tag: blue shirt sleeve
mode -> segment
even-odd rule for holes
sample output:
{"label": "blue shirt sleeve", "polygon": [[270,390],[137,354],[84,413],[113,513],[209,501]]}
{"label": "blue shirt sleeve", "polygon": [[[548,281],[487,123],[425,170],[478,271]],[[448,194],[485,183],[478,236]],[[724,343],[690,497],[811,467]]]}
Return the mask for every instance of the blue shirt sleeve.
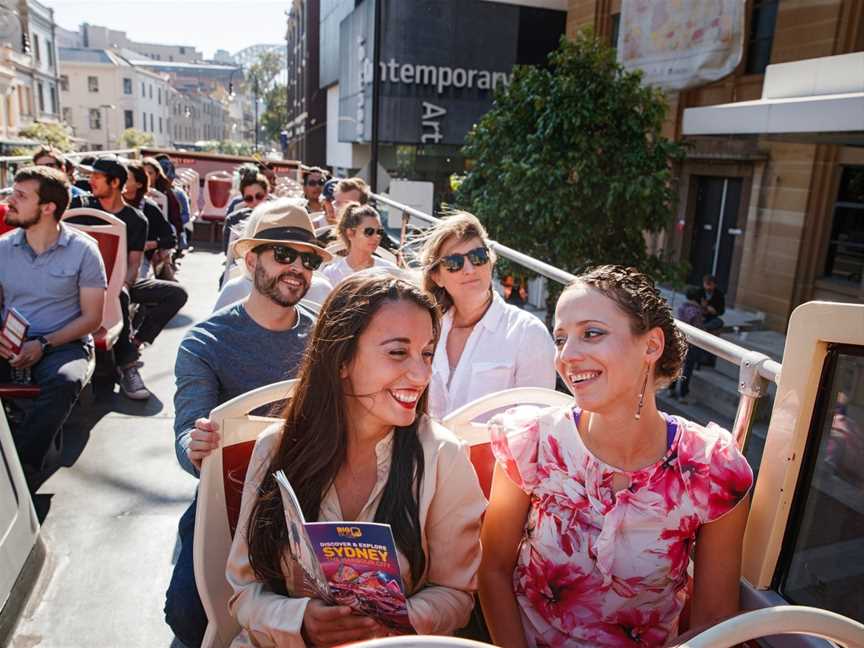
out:
{"label": "blue shirt sleeve", "polygon": [[175,368],[176,390],[174,399],[175,411],[175,422],[174,426],[176,455],[181,467],[190,474],[197,477],[199,473],[186,454],[191,438],[190,436],[197,418],[208,417],[210,412],[219,404],[219,380],[209,361],[204,340],[197,337],[194,330],[184,338],[179,348]]}

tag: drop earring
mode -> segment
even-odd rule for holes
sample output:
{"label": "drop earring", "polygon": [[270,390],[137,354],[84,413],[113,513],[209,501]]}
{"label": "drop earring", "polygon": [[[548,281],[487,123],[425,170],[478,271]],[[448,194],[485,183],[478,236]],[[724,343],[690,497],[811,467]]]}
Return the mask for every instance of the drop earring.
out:
{"label": "drop earring", "polygon": [[646,368],[645,376],[641,390],[639,396],[639,400],[636,411],[634,416],[635,420],[639,420],[641,416],[641,411],[644,404],[644,400],[648,377],[651,369],[651,365],[649,363]]}

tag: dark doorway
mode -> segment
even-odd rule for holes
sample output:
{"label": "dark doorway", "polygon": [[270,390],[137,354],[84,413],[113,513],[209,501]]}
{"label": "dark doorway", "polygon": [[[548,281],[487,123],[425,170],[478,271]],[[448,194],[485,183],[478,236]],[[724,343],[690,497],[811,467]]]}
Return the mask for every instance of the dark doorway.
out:
{"label": "dark doorway", "polygon": [[696,192],[693,231],[690,253],[691,271],[687,282],[696,285],[701,285],[703,275],[715,275],[720,289],[728,293],[732,259],[735,239],[742,232],[738,227],[738,213],[742,188],[742,179],[710,176],[695,176]]}

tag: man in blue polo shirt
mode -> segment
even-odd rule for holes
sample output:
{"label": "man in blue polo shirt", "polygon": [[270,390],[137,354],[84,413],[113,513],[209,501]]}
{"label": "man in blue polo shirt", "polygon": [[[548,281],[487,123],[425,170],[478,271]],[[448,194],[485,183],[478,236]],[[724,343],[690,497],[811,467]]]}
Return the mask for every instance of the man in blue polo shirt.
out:
{"label": "man in blue polo shirt", "polygon": [[12,307],[30,323],[26,341],[16,353],[9,342],[0,337],[0,381],[9,381],[12,369],[30,369],[33,381],[42,389],[21,424],[11,430],[29,484],[34,487],[53,439],[68,416],[82,388],[93,351],[91,333],[100,327],[107,283],[104,266],[97,244],[92,238],[65,225],[60,220],[69,203],[69,183],[61,170],[35,165],[16,174],[5,223],[18,228],[0,238],[0,285],[3,297],[2,311],[3,319]]}

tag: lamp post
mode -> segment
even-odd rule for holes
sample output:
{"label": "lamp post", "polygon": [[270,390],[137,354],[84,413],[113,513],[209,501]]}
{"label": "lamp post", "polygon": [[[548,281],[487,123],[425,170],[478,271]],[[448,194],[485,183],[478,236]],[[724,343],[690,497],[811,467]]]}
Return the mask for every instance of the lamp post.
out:
{"label": "lamp post", "polygon": [[253,79],[254,110],[254,121],[255,139],[254,152],[257,153],[259,144],[258,119],[258,96],[259,88],[257,75],[255,75]]}
{"label": "lamp post", "polygon": [[113,110],[117,107],[115,105],[107,104],[103,104],[99,107],[105,109],[105,121],[106,143],[106,150],[110,150],[110,143],[109,120],[109,114],[108,109]]}

